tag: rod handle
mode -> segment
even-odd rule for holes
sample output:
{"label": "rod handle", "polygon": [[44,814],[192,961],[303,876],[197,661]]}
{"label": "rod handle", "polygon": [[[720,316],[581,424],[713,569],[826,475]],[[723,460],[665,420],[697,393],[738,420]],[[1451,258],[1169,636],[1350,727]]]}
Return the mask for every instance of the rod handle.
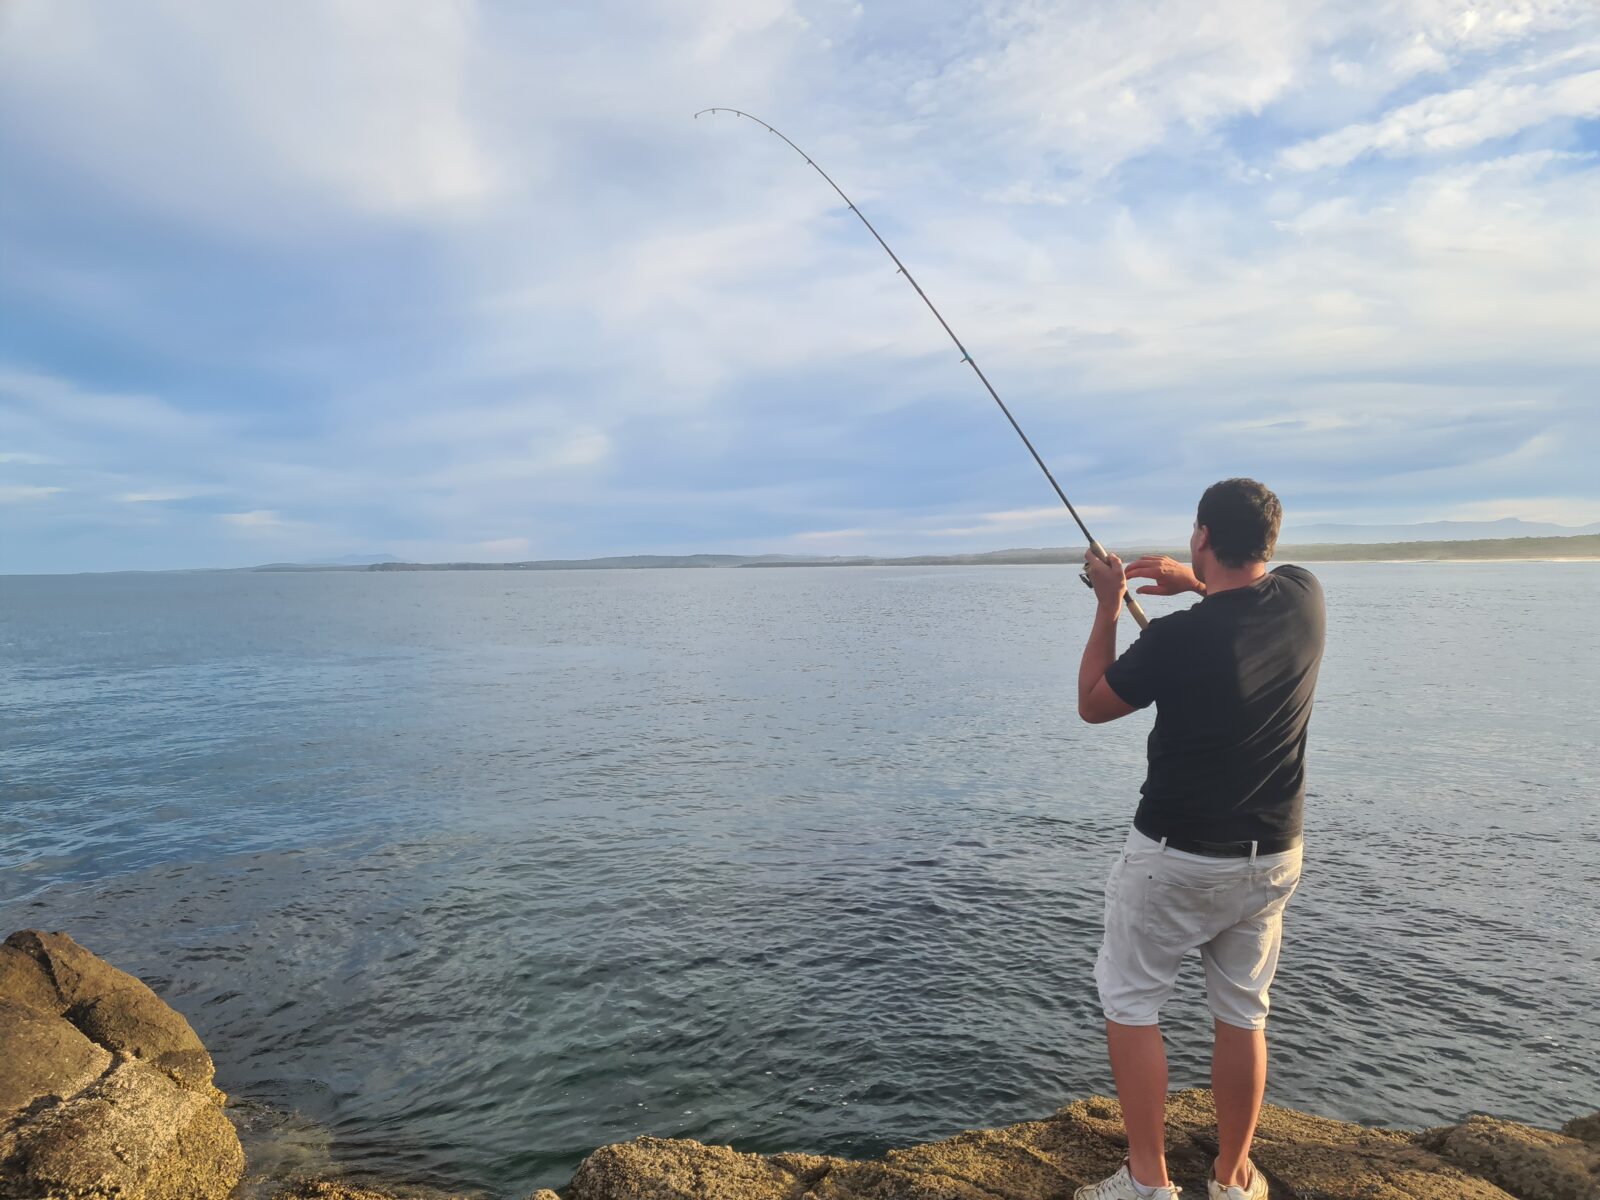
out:
{"label": "rod handle", "polygon": [[[1125,591],[1124,599],[1129,612],[1141,630],[1148,629],[1149,621],[1142,607],[1131,591]],[[1096,540],[1091,539],[1089,547],[1090,552],[1103,561],[1107,561],[1110,557],[1102,545]],[[1086,586],[1093,587],[1087,574],[1083,572],[1080,576]]]}

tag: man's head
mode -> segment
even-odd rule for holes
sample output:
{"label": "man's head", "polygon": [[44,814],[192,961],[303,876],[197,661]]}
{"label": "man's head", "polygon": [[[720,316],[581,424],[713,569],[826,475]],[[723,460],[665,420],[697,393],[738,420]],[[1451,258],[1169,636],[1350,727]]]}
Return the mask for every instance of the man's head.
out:
{"label": "man's head", "polygon": [[1260,482],[1246,478],[1234,478],[1215,483],[1205,491],[1199,502],[1194,532],[1191,537],[1191,561],[1198,577],[1204,582],[1206,569],[1212,562],[1227,570],[1247,569],[1256,564],[1265,564],[1272,556],[1281,526],[1282,508],[1277,496]]}

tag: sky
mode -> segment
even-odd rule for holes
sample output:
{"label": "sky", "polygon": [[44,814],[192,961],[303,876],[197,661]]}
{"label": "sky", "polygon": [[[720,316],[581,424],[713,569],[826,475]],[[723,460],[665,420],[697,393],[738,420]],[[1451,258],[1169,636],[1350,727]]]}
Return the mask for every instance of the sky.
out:
{"label": "sky", "polygon": [[1025,450],[891,262],[803,159],[751,121],[693,113],[712,104],[746,109],[782,129],[838,181],[895,248],[1000,390],[1100,539],[1185,541],[1198,492],[1217,478],[1250,474],[1277,490],[1294,525],[1520,517],[1578,526],[1600,516],[1600,7],[1591,0],[1090,0],[1000,3],[689,0],[275,0],[271,5],[178,0],[4,0],[0,5],[0,572],[221,567],[370,553],[430,562],[648,553],[948,553],[1079,540]]}

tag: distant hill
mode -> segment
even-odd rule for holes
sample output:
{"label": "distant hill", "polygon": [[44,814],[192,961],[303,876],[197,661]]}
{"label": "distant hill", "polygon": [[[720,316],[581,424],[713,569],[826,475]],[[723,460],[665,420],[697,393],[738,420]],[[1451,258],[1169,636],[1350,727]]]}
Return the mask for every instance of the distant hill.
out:
{"label": "distant hill", "polygon": [[[1334,543],[1278,546],[1274,562],[1498,560],[1502,561],[1572,559],[1600,559],[1600,533],[1559,537],[1527,537],[1449,541],[1412,541],[1389,543]],[[926,565],[1073,564],[1082,562],[1083,548],[1051,548],[1035,550],[1012,550],[970,555],[881,558],[861,557],[743,564],[751,566],[902,566]],[[1187,562],[1187,548],[1139,547],[1112,547],[1126,560],[1139,554],[1160,553]]]}
{"label": "distant hill", "polygon": [[1387,543],[1334,543],[1279,547],[1276,557],[1279,561],[1321,562],[1334,561],[1433,561],[1449,560],[1502,561],[1600,560],[1600,532],[1579,535],[1490,539],[1415,541]]}
{"label": "distant hill", "polygon": [[[389,562],[367,566],[366,571],[520,571],[701,568],[796,568],[838,566],[1067,565],[1082,562],[1082,547],[1012,549],[972,554],[893,557],[864,556],[702,555],[671,556],[647,555],[574,560],[544,560],[510,563],[452,563],[424,564]],[[1600,559],[1600,533],[1568,536],[1488,539],[1285,545],[1279,547],[1275,561],[1325,562],[1346,561]],[[1164,553],[1186,560],[1187,549],[1153,546],[1114,547],[1127,559],[1141,553]]]}
{"label": "distant hill", "polygon": [[1374,543],[1551,537],[1600,534],[1600,522],[1573,527],[1541,522],[1528,522],[1514,517],[1489,521],[1441,521],[1396,525],[1322,524],[1285,528],[1283,539],[1298,544],[1326,543]]}

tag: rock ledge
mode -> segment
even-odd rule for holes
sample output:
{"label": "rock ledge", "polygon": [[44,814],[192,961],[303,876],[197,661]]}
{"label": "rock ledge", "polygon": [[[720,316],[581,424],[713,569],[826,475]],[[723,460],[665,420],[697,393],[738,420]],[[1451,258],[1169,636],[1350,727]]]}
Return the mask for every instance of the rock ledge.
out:
{"label": "rock ledge", "polygon": [[0,1194],[11,1200],[96,1200],[211,1200],[228,1196],[241,1176],[245,1161],[238,1137],[222,1110],[223,1096],[213,1085],[213,1060],[189,1024],[138,979],[106,963],[64,934],[27,930],[12,934],[0,947]]}

